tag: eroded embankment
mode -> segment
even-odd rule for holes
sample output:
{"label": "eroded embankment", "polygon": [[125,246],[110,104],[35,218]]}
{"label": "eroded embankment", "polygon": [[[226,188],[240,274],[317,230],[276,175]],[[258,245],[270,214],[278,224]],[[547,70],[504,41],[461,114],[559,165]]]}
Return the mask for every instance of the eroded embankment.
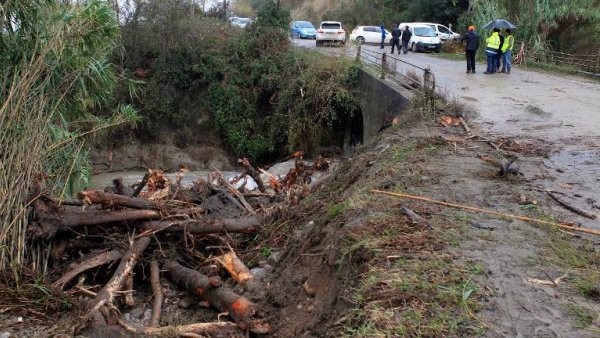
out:
{"label": "eroded embankment", "polygon": [[[577,221],[579,217],[557,207],[544,191],[543,185],[555,179],[556,171],[545,164],[549,155],[562,147],[534,140],[487,137],[470,137],[457,127],[445,128],[435,124],[433,116],[422,122],[393,126],[369,145],[357,150],[317,194],[311,195],[292,215],[277,222],[261,244],[279,255],[269,283],[268,296],[264,302],[275,328],[275,336],[287,337],[307,335],[328,336],[446,336],[504,335],[587,336],[598,332],[595,314],[598,310],[598,251],[593,242],[574,233],[565,233],[554,226],[538,225],[411,200],[402,200],[371,194],[372,189],[403,192],[493,211],[521,215],[550,222]],[[499,169],[477,157],[485,153],[501,162],[516,155],[520,158],[514,163],[517,174],[499,175]],[[403,207],[407,207],[424,219],[416,220]]]}

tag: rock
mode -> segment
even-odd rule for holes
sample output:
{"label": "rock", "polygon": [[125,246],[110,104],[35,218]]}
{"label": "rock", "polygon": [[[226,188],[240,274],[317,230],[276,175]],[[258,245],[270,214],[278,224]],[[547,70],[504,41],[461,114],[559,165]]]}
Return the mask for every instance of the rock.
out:
{"label": "rock", "polygon": [[8,338],[12,335],[11,334],[10,332],[3,332],[1,333],[0,334],[0,338]]}
{"label": "rock", "polygon": [[309,297],[314,297],[316,294],[316,290],[311,286],[309,285],[308,280],[304,282],[303,287],[304,290]]}
{"label": "rock", "polygon": [[283,256],[283,251],[273,251],[269,257],[268,259],[268,263],[272,265],[274,265],[280,261]]}
{"label": "rock", "polygon": [[250,271],[255,277],[261,279],[266,277],[268,273],[268,272],[265,268],[259,267],[255,268],[252,268]]}
{"label": "rock", "polygon": [[179,300],[178,305],[180,308],[184,309],[188,309],[194,306],[197,302],[197,301],[194,297],[190,296],[186,296]]}

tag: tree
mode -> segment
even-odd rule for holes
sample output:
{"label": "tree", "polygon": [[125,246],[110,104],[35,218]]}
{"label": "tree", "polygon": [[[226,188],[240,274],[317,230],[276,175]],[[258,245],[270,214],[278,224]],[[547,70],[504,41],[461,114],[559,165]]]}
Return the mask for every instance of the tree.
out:
{"label": "tree", "polygon": [[127,117],[136,119],[132,109],[124,108],[116,115],[98,114],[110,100],[116,77],[109,59],[118,40],[119,30],[114,12],[105,2],[97,1],[78,2],[43,0],[7,0],[2,3],[3,14],[0,18],[0,26],[3,32],[0,36],[0,119],[0,165],[1,169],[0,182],[0,269],[12,267],[16,273],[25,261],[25,254],[36,255],[26,250],[25,237],[29,204],[44,192],[67,193],[78,184],[85,183],[90,173],[83,136],[92,132],[125,122]]}

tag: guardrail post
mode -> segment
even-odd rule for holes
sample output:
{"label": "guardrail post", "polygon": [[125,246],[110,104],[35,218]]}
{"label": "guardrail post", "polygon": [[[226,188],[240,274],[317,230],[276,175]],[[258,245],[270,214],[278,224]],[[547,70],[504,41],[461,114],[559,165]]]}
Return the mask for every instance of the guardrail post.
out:
{"label": "guardrail post", "polygon": [[381,70],[381,74],[380,78],[383,79],[385,79],[385,69],[386,59],[386,55],[385,51],[382,55]]}
{"label": "guardrail post", "polygon": [[360,61],[361,49],[361,45],[358,45],[357,50],[356,61]]}

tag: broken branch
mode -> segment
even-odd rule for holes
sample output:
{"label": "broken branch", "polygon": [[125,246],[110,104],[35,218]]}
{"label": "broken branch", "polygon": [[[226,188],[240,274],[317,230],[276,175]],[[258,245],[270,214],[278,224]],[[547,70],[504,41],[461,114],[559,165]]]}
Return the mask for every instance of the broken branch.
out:
{"label": "broken branch", "polygon": [[107,207],[111,207],[115,206],[126,207],[136,209],[158,209],[158,204],[155,202],[147,199],[103,192],[96,190],[87,190],[79,193],[78,198],[89,205],[100,204]]}
{"label": "broken branch", "polygon": [[159,267],[157,262],[154,258],[150,263],[150,279],[151,285],[154,295],[154,301],[151,320],[149,325],[152,327],[158,327],[160,322],[163,300],[163,295],[162,288],[160,284],[160,274]]}
{"label": "broken branch", "polygon": [[90,269],[112,262],[123,257],[123,253],[119,250],[113,250],[111,251],[105,252],[98,254],[96,254],[92,257],[83,261],[62,277],[52,284],[52,288],[56,291],[62,291],[65,285],[78,275],[83,272]]}
{"label": "broken branch", "polygon": [[476,207],[440,201],[420,196],[376,190],[371,190],[372,193],[378,194],[382,194],[396,197],[407,198],[450,207],[476,212],[480,212],[499,216],[504,218],[515,219],[531,223],[554,226],[573,231],[577,231],[596,235],[600,235],[600,231],[582,227],[578,227],[562,223],[553,222],[521,216],[487,210]]}
{"label": "broken branch", "polygon": [[575,213],[590,219],[596,219],[597,215],[596,214],[585,211],[577,207],[570,205],[555,194],[552,192],[548,191],[547,194],[554,200],[562,206],[567,209]]}

